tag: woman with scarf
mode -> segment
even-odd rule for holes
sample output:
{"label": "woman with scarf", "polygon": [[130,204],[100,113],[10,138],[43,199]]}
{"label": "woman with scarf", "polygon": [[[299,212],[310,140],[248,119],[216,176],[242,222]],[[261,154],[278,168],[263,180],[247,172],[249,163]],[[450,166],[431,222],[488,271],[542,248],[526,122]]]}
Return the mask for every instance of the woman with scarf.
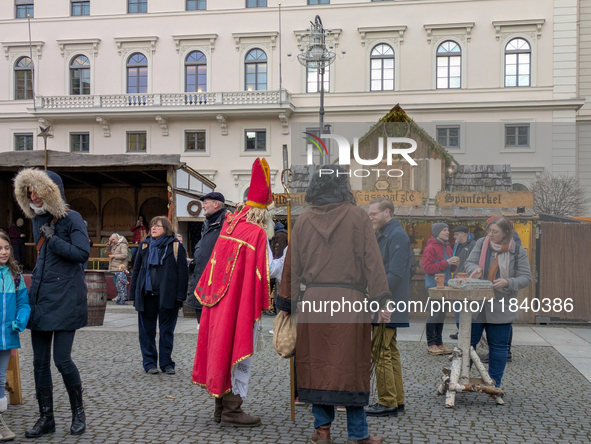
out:
{"label": "woman with scarf", "polygon": [[[528,286],[531,282],[531,271],[526,250],[515,242],[513,238],[513,226],[510,220],[502,216],[489,220],[487,227],[487,236],[478,240],[466,262],[465,270],[472,277],[492,281],[495,296],[492,305],[487,302],[484,306],[484,310],[478,316],[472,325],[471,345],[475,348],[482,336],[482,332],[486,330],[489,347],[489,375],[495,382],[496,387],[500,387],[507,360],[511,330],[511,324],[518,316],[517,311],[513,312],[508,309],[511,298],[517,298],[518,291]],[[497,403],[503,404],[502,398],[497,396]]]}
{"label": "woman with scarf", "polygon": [[[143,358],[143,368],[147,374],[158,374],[158,367],[166,374],[175,374],[175,363],[172,359],[174,332],[178,317],[178,312],[186,297],[188,282],[188,269],[185,249],[175,236],[170,221],[164,216],[157,216],[150,221],[150,235],[141,242],[134,264],[130,287],[129,300],[133,302],[138,315],[140,346]],[[157,322],[159,329],[159,356],[155,340]]]}

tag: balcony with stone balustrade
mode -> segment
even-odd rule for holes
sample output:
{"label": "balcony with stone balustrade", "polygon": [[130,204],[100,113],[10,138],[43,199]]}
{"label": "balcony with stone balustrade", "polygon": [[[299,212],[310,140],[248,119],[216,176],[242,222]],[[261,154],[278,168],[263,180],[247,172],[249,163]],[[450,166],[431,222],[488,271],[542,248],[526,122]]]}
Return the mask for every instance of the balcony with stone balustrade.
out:
{"label": "balcony with stone balustrade", "polygon": [[34,109],[28,109],[31,114],[57,117],[90,114],[111,115],[128,115],[175,114],[208,115],[240,113],[251,111],[264,114],[289,111],[293,110],[290,94],[287,90],[268,91],[212,92],[186,93],[161,93],[90,95],[45,96],[37,94]]}

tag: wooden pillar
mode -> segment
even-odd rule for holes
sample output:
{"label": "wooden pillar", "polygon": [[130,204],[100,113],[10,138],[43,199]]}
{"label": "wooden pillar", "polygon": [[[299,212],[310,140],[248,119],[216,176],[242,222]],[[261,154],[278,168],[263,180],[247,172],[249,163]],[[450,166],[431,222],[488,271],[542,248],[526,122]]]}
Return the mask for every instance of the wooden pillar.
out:
{"label": "wooden pillar", "polygon": [[102,202],[102,195],[103,189],[100,185],[97,191],[98,193],[97,203],[98,205],[98,211],[97,232],[97,240],[100,244],[100,242],[102,238],[103,216],[102,211],[103,211]]}

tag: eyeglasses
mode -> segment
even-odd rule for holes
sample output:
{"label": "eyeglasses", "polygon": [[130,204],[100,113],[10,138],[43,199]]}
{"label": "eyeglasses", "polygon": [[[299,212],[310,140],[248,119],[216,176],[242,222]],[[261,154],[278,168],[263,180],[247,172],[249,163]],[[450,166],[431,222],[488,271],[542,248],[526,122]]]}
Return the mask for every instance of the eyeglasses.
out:
{"label": "eyeglasses", "polygon": [[370,218],[373,218],[374,217],[381,212],[385,211],[385,209],[383,210],[379,210],[376,212],[369,212],[368,214]]}
{"label": "eyeglasses", "polygon": [[487,232],[487,234],[495,235],[503,233],[501,231],[488,229]]}
{"label": "eyeglasses", "polygon": [[155,224],[150,227],[153,228],[155,227],[158,228],[163,228],[163,225],[157,225]]}

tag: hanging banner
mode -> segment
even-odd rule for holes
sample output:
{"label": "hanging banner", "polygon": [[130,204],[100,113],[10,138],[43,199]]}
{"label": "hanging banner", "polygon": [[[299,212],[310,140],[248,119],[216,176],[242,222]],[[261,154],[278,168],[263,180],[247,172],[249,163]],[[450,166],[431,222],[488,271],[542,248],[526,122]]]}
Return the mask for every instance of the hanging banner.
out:
{"label": "hanging banner", "polygon": [[534,198],[533,193],[527,192],[486,192],[482,193],[462,192],[444,192],[442,191],[437,193],[437,205],[441,207],[450,207],[448,206],[463,207],[494,208],[510,208],[523,206],[532,210]]}

